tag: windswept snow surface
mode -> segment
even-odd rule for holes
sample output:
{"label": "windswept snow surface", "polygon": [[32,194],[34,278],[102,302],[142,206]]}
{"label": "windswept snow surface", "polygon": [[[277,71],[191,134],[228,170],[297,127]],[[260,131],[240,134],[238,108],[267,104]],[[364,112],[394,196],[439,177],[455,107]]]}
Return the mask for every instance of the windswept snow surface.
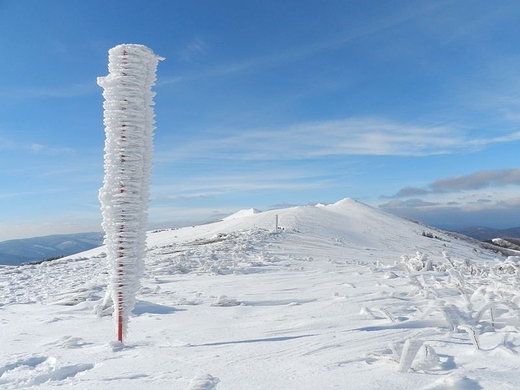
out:
{"label": "windswept snow surface", "polygon": [[[73,389],[189,389],[194,390],[309,389],[519,389],[520,381],[517,371],[520,361],[518,257],[507,258],[479,247],[476,241],[466,240],[374,209],[347,198],[333,205],[307,206],[264,212],[194,227],[149,233],[145,275],[130,322],[125,344],[116,343],[110,313],[98,309],[106,288],[107,266],[103,247],[78,255],[38,265],[0,268],[0,387],[7,389],[67,387]],[[279,231],[274,231],[276,214],[279,218]]]}

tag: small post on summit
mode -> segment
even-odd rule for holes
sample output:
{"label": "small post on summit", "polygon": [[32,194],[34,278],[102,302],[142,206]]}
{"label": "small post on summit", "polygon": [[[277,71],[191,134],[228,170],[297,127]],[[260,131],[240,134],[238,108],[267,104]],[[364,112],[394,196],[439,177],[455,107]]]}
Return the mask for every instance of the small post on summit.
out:
{"label": "small post on summit", "polygon": [[102,226],[105,232],[105,241],[109,271],[108,292],[114,306],[114,318],[116,325],[118,342],[122,342],[127,330],[129,316],[135,305],[135,296],[140,284],[139,280],[144,268],[144,259],[146,247],[146,227],[148,219],[149,192],[152,160],[154,122],[153,99],[155,93],[151,90],[156,80],[156,70],[158,61],[163,60],[144,45],[123,44],[109,50],[109,76],[98,78],[98,85],[104,89],[104,121],[106,137],[104,163],[104,182],[99,194],[103,219]]}

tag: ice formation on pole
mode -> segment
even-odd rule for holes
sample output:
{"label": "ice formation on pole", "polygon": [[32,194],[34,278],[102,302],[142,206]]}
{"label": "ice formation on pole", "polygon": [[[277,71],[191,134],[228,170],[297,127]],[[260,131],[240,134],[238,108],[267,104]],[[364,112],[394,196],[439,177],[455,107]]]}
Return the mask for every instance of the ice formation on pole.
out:
{"label": "ice formation on pole", "polygon": [[99,192],[109,267],[109,293],[114,306],[114,317],[117,329],[118,341],[123,341],[123,337],[126,333],[129,315],[135,304],[135,296],[140,284],[140,276],[142,272],[146,247],[146,231],[152,158],[154,122],[153,99],[155,94],[151,89],[156,80],[156,67],[160,58],[144,45],[125,44],[109,49],[109,76],[98,78],[98,85],[104,89],[104,122],[106,135],[104,165],[105,173],[103,186]]}

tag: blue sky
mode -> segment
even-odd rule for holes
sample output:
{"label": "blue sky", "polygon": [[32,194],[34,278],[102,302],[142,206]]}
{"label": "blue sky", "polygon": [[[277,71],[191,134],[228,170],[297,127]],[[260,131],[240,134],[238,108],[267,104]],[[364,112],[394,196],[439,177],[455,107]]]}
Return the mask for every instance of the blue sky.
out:
{"label": "blue sky", "polygon": [[0,0],[0,153],[0,240],[48,234],[99,230],[101,219],[98,193],[103,177],[102,89],[96,85],[96,78],[107,75],[108,49],[123,42],[144,44],[166,59],[159,64],[157,78],[155,150],[150,209],[150,227],[169,226],[211,220],[244,208],[262,209],[315,202],[329,203],[348,197],[437,226],[446,227],[477,225],[508,227],[520,225],[520,169],[517,164],[520,135],[520,1],[363,1],[230,1]]}

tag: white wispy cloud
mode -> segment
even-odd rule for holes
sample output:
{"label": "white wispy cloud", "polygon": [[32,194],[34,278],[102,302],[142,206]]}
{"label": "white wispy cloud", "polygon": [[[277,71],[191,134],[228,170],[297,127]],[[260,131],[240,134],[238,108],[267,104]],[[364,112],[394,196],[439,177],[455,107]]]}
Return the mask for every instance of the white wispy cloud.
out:
{"label": "white wispy cloud", "polygon": [[11,141],[7,139],[0,137],[0,150],[2,150],[13,149],[15,146],[14,142]]}
{"label": "white wispy cloud", "polygon": [[75,150],[69,147],[53,146],[45,145],[41,143],[37,142],[29,143],[23,143],[15,141],[11,139],[0,137],[0,150],[10,150],[18,152],[28,152],[36,154],[56,155],[61,154],[74,154]]}
{"label": "white wispy cloud", "polygon": [[42,144],[36,143],[34,143],[24,147],[26,149],[34,153],[41,154],[55,155],[62,154],[74,154],[75,150],[69,147],[57,147],[47,146]]}
{"label": "white wispy cloud", "polygon": [[[173,207],[172,205],[160,206],[151,204],[149,211],[150,220],[149,229],[170,228],[193,225],[217,220],[230,215],[238,211],[240,208],[239,206],[229,207],[224,206],[206,207]],[[245,208],[251,206],[243,206]]]}
{"label": "white wispy cloud", "polygon": [[182,60],[190,63],[195,61],[196,59],[205,55],[207,51],[207,45],[205,41],[199,35],[190,41],[185,47],[178,51],[177,57]]}
{"label": "white wispy cloud", "polygon": [[152,200],[159,203],[196,200],[197,199],[207,199],[232,193],[282,190],[295,191],[304,191],[318,188],[322,189],[327,187],[330,183],[325,179],[318,179],[310,172],[290,170],[274,172],[268,168],[267,170],[241,174],[227,171],[220,173],[214,172],[210,175],[184,176],[181,181],[176,183],[169,178],[165,178],[159,174],[155,176],[156,183],[152,188]]}
{"label": "white wispy cloud", "polygon": [[491,191],[487,192],[479,191],[474,191],[463,196],[452,194],[438,194],[430,195],[428,200],[415,198],[403,200],[396,199],[377,205],[382,209],[400,215],[412,218],[429,224],[450,227],[456,227],[476,225],[483,225],[493,227],[505,227],[518,226],[518,220],[517,216],[520,212],[520,200],[515,191]]}
{"label": "white wispy cloud", "polygon": [[51,188],[40,188],[24,191],[4,192],[0,192],[0,199],[18,198],[27,197],[35,197],[45,195],[54,195],[56,194],[70,192],[70,188],[66,187],[53,187]]}
{"label": "white wispy cloud", "polygon": [[289,160],[318,158],[332,156],[422,156],[474,152],[492,144],[515,141],[520,139],[520,132],[513,132],[497,137],[483,137],[473,138],[471,131],[452,125],[424,126],[390,121],[378,118],[361,118],[355,119],[300,123],[278,128],[243,129],[232,131],[207,131],[208,136],[185,143],[172,150],[157,152],[157,162],[165,162],[178,159],[257,160]]}
{"label": "white wispy cloud", "polygon": [[79,84],[72,84],[64,86],[43,86],[39,87],[23,85],[8,88],[4,88],[0,93],[0,98],[7,99],[21,99],[19,100],[28,99],[55,98],[71,98],[84,96],[101,92],[94,79],[90,82]]}
{"label": "white wispy cloud", "polygon": [[45,148],[45,146],[40,144],[35,143],[31,145],[30,144],[29,149],[37,153],[39,152]]}
{"label": "white wispy cloud", "polygon": [[473,139],[469,139],[468,142],[471,145],[479,147],[484,146],[500,143],[505,143],[519,141],[520,139],[520,132],[514,132],[501,136],[495,137],[479,138]]}

